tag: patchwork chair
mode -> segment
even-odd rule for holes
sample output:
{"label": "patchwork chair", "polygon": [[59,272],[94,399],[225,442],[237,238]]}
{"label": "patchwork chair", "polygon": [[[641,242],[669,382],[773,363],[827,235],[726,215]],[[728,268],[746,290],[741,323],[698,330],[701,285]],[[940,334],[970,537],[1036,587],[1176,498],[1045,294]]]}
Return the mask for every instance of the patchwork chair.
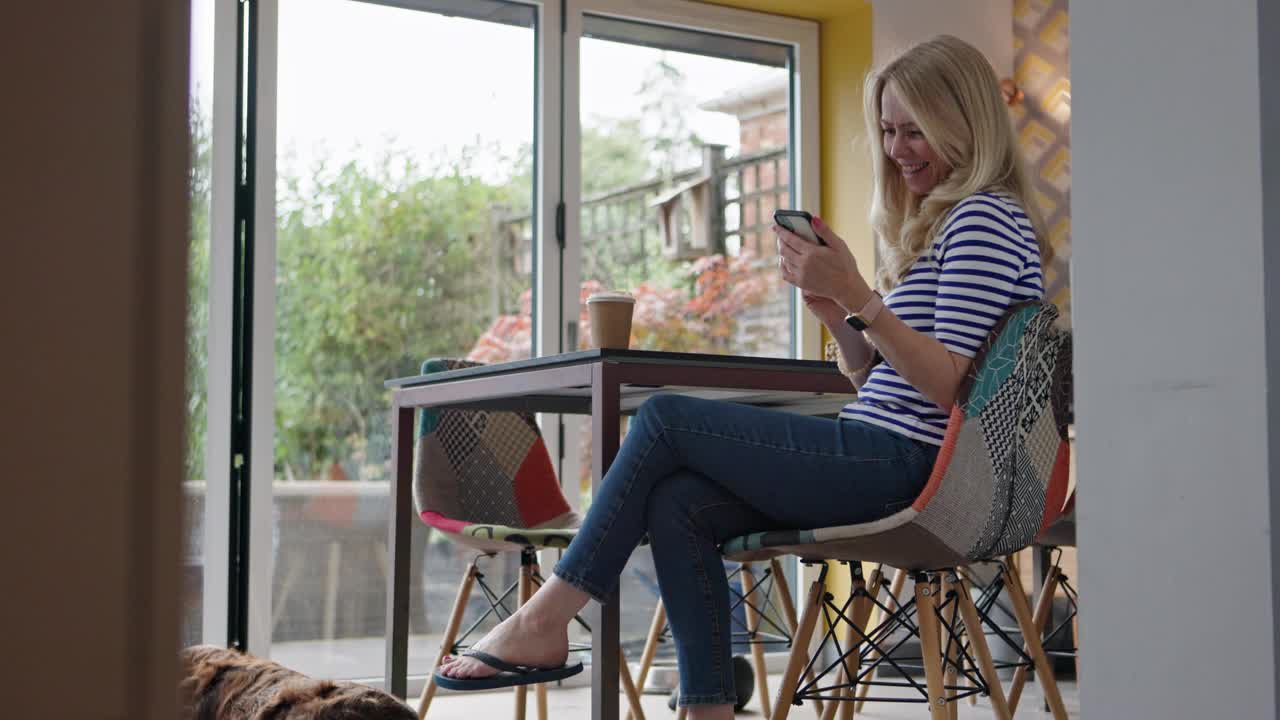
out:
{"label": "patchwork chair", "polygon": [[[1012,717],[984,636],[984,623],[971,598],[969,583],[955,568],[1006,556],[1028,545],[1057,519],[1065,500],[1069,461],[1067,431],[1070,409],[1070,334],[1054,326],[1058,313],[1052,305],[1033,302],[1014,305],[994,328],[960,390],[932,475],[912,505],[886,518],[855,525],[751,534],[725,542],[721,551],[732,561],[758,561],[786,553],[798,555],[803,563],[821,565],[817,579],[809,588],[774,708],[773,720],[785,720],[792,705],[807,700],[848,701],[844,717],[851,716],[859,684],[906,687],[914,690],[910,697],[866,698],[928,703],[933,720],[953,719],[959,699],[978,693],[989,695],[996,718]],[[1066,720],[1066,711],[1039,641],[1025,594],[1010,592],[1011,602],[1055,720]],[[903,569],[914,580],[914,595],[902,604],[879,602],[882,578],[872,577],[870,593],[860,565],[863,560]],[[824,590],[830,559],[849,564],[852,594],[840,605]],[[911,636],[919,637],[926,682],[923,687],[893,654]],[[826,630],[817,651],[810,660],[809,644],[820,615],[824,615]],[[894,667],[904,676],[900,683],[871,677],[882,663]],[[1007,565],[1000,563],[998,572],[1010,588],[1020,587]],[[835,662],[819,664],[827,644],[834,646]],[[818,669],[815,679],[799,683],[805,669]],[[883,619],[874,627],[868,623],[874,607]],[[831,702],[823,716],[833,715],[836,703]]]}
{"label": "patchwork chair", "polygon": [[[479,553],[465,569],[437,657],[419,700],[418,717],[424,719],[437,689],[433,675],[445,656],[457,654],[462,642],[484,619],[496,615],[500,620],[509,613],[504,603],[514,591],[521,606],[543,581],[537,562],[537,550],[567,547],[577,532],[579,521],[562,493],[549,454],[532,414],[518,412],[427,408],[420,411],[415,450],[413,493],[416,509],[423,522],[453,542]],[[520,578],[503,592],[491,588],[477,565],[482,558],[490,559],[502,552],[520,552]],[[490,608],[459,637],[459,632],[471,592],[478,585]],[[624,656],[620,663],[620,679],[633,715],[643,720],[638,695]],[[456,359],[431,359],[422,365],[423,375],[479,365]],[[535,685],[538,719],[546,720],[546,685]],[[516,720],[524,719],[527,686],[516,686]]]}

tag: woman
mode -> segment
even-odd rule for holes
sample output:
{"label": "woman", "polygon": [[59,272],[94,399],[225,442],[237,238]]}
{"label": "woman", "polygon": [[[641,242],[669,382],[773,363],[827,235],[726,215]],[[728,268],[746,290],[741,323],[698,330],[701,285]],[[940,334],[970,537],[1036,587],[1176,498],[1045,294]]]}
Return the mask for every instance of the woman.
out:
{"label": "woman", "polygon": [[469,656],[447,658],[436,675],[446,686],[492,676],[504,662],[547,668],[566,662],[568,624],[590,599],[603,600],[612,592],[633,549],[648,534],[663,599],[676,641],[681,679],[680,701],[696,720],[731,717],[734,701],[728,587],[717,545],[732,537],[761,530],[811,528],[864,522],[883,517],[912,502],[927,480],[961,381],[988,332],[1012,302],[1042,298],[1041,259],[1046,251],[1006,108],[993,69],[975,48],[945,35],[910,49],[867,80],[865,109],[868,135],[882,140],[873,153],[874,183],[871,223],[882,252],[877,294],[864,280],[846,244],[818,218],[813,225],[827,246],[814,245],[775,225],[782,276],[801,290],[806,303],[839,342],[841,368],[860,390],[858,399],[832,420],[672,395],[655,397],[641,407],[578,533],[549,580],[520,611],[499,625],[474,647],[492,662]]}

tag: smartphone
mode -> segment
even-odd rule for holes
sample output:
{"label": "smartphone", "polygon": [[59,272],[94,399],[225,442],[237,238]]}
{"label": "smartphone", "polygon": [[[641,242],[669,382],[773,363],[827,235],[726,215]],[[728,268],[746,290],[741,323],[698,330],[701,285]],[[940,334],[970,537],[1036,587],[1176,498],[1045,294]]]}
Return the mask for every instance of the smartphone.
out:
{"label": "smartphone", "polygon": [[825,242],[818,236],[813,227],[812,216],[809,212],[800,210],[784,210],[780,209],[774,211],[774,223],[811,242],[826,246]]}

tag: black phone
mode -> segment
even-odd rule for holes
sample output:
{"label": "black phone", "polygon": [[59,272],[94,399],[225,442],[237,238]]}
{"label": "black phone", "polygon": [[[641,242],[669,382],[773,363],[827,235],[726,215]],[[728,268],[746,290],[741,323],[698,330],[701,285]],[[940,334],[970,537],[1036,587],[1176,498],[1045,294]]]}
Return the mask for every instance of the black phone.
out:
{"label": "black phone", "polygon": [[813,218],[809,212],[801,210],[786,210],[780,209],[774,211],[774,223],[811,242],[825,246],[826,244],[817,234],[813,227]]}

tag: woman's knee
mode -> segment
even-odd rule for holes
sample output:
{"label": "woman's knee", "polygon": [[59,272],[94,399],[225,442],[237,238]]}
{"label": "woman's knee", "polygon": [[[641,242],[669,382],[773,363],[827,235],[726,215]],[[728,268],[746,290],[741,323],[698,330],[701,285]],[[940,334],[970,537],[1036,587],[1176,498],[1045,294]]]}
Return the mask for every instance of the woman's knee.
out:
{"label": "woman's knee", "polygon": [[701,399],[678,394],[661,393],[652,396],[643,402],[637,410],[636,421],[651,425],[656,428],[682,427],[688,424],[687,419],[690,415],[705,412],[705,408],[699,409],[698,405],[708,402]]}
{"label": "woman's knee", "polygon": [[660,532],[664,529],[676,529],[685,534],[691,532],[696,535],[713,535],[715,522],[712,517],[717,509],[730,505],[735,505],[739,503],[721,487],[705,476],[694,472],[680,472],[667,477],[655,484],[649,495],[646,511],[649,530]]}
{"label": "woman's knee", "polygon": [[654,485],[649,495],[646,510],[648,524],[651,529],[674,524],[687,527],[691,519],[692,511],[700,503],[699,496],[705,494],[707,488],[699,486],[710,482],[693,472],[679,472],[661,480]]}

